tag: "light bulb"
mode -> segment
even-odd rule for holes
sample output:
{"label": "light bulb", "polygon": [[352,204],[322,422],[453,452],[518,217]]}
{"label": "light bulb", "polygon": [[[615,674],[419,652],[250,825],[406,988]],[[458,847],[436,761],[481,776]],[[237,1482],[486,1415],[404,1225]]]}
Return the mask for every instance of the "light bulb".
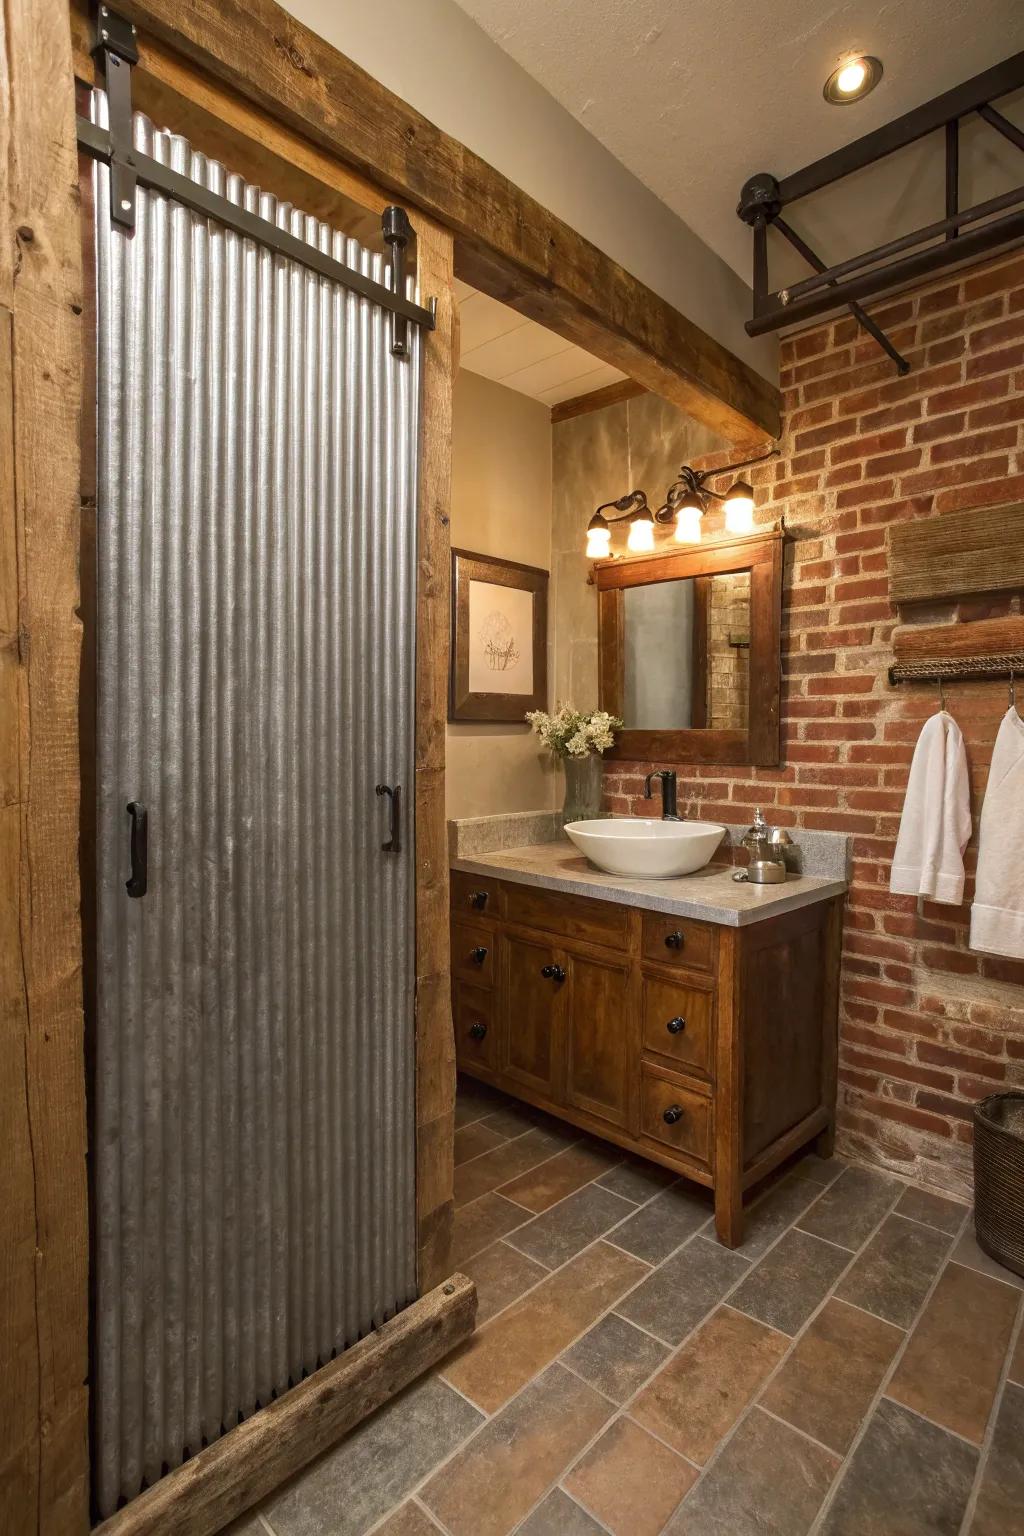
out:
{"label": "light bulb", "polygon": [[850,62],[839,70],[836,79],[836,88],[844,95],[850,95],[859,90],[863,84],[867,75],[867,68],[862,60],[858,59]]}
{"label": "light bulb", "polygon": [[738,480],[730,489],[725,498],[725,524],[726,530],[735,534],[749,534],[753,528],[753,493],[750,484]]}
{"label": "light bulb", "polygon": [[636,513],[630,521],[627,545],[628,550],[637,553],[652,552],[655,546],[653,517],[648,513]]}
{"label": "light bulb", "polygon": [[882,62],[875,56],[864,55],[847,60],[830,74],[822,90],[826,101],[834,105],[845,105],[861,100],[877,85],[883,74]]}
{"label": "light bulb", "polygon": [[606,527],[590,527],[587,532],[586,555],[587,559],[601,559],[606,558],[610,555],[611,535],[611,529]]}
{"label": "light bulb", "polygon": [[684,504],[677,508],[675,538],[677,542],[686,543],[696,543],[701,541],[702,535],[702,510],[697,506]]}

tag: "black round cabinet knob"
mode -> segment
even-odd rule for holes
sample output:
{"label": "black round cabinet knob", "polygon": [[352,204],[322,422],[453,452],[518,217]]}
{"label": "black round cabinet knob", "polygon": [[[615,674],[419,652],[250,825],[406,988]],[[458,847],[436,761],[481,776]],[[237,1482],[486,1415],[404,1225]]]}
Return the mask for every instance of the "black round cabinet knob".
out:
{"label": "black round cabinet knob", "polygon": [[678,951],[682,949],[684,945],[684,936],[682,932],[677,930],[666,935],[664,942],[667,948]]}
{"label": "black round cabinet knob", "polygon": [[686,1024],[685,1018],[677,1016],[669,1020],[666,1027],[669,1033],[676,1036],[685,1030]]}
{"label": "black round cabinet knob", "polygon": [[476,1021],[470,1027],[468,1032],[471,1039],[476,1041],[480,1041],[484,1039],[487,1033],[487,1028],[486,1024],[480,1021]]}
{"label": "black round cabinet knob", "polygon": [[473,909],[482,910],[486,907],[487,903],[488,895],[487,891],[475,891],[470,893],[469,898],[469,904]]}
{"label": "black round cabinet knob", "polygon": [[470,953],[470,958],[475,965],[482,966],[487,957],[488,951],[487,947],[483,946],[479,946],[472,949]]}
{"label": "black round cabinet knob", "polygon": [[547,964],[541,967],[541,975],[546,979],[551,979],[558,983],[564,982],[566,975],[565,969],[561,966],[557,964]]}
{"label": "black round cabinet knob", "polygon": [[683,1118],[684,1111],[682,1107],[678,1105],[673,1105],[664,1111],[663,1117],[664,1121],[667,1125],[674,1125]]}

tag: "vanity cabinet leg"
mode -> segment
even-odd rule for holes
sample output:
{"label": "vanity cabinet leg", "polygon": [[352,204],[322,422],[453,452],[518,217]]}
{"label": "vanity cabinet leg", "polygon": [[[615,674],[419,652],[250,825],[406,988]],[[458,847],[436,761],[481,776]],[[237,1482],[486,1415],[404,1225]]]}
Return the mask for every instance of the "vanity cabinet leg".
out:
{"label": "vanity cabinet leg", "polygon": [[823,1159],[831,1158],[834,1154],[836,1130],[836,1117],[833,1111],[826,1126],[816,1137],[813,1145],[817,1155]]}
{"label": "vanity cabinet leg", "polygon": [[744,1231],[744,1214],[741,1188],[739,1179],[726,1179],[717,1181],[714,1192],[715,1225],[718,1238],[723,1245],[729,1248],[736,1248],[742,1243]]}

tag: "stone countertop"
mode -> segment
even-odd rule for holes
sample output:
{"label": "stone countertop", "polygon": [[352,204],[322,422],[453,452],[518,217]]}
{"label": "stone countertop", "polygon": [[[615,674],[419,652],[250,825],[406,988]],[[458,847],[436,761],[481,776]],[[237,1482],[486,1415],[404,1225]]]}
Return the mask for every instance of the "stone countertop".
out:
{"label": "stone countertop", "polygon": [[656,912],[733,927],[744,926],[845,893],[848,885],[844,880],[791,874],[785,884],[763,886],[733,881],[734,867],[711,864],[693,874],[677,878],[648,880],[608,875],[589,863],[567,839],[547,843],[453,859],[452,869],[570,894],[601,899]]}

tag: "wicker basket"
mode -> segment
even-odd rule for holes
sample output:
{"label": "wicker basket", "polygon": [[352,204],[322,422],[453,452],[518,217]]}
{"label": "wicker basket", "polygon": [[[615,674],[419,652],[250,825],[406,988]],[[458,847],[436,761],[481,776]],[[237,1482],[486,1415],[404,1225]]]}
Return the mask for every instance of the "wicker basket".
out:
{"label": "wicker basket", "polygon": [[993,1094],[976,1105],[974,1117],[975,1223],[978,1243],[991,1258],[1024,1277],[1024,1091]]}

